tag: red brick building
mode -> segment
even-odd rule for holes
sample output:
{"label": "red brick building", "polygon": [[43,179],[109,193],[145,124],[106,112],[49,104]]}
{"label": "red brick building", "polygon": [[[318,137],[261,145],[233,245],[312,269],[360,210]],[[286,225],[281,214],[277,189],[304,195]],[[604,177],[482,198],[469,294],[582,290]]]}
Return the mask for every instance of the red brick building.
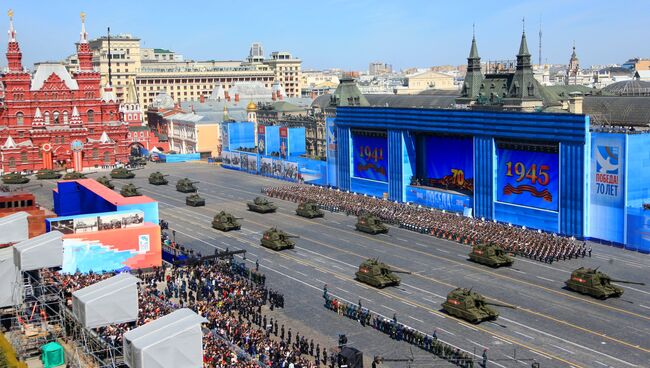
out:
{"label": "red brick building", "polygon": [[7,71],[0,76],[0,171],[4,172],[38,170],[44,168],[73,168],[77,170],[128,161],[129,144],[127,140],[128,124],[122,120],[118,101],[111,87],[100,87],[100,73],[94,70],[92,64],[92,53],[89,47],[83,16],[81,35],[77,48],[79,69],[71,75],[61,63],[39,63],[33,75],[26,71],[22,64],[22,56],[10,13],[9,43],[6,55],[8,63]]}

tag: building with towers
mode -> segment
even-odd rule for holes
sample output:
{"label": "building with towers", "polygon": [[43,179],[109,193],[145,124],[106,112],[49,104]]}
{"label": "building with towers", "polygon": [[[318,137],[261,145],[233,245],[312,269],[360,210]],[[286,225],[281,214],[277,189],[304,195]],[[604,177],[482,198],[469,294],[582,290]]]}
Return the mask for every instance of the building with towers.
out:
{"label": "building with towers", "polygon": [[579,60],[576,53],[576,48],[574,43],[573,47],[572,52],[570,59],[564,78],[564,85],[591,85],[593,81],[593,77],[591,73],[585,73],[581,70]]}
{"label": "building with towers", "polygon": [[3,107],[0,111],[0,171],[5,172],[66,168],[78,170],[101,166],[110,166],[128,159],[129,146],[126,140],[128,124],[122,121],[117,97],[109,85],[102,87],[100,73],[93,68],[93,58],[85,28],[85,14],[81,15],[82,27],[77,49],[78,68],[71,74],[62,63],[38,63],[32,75],[22,66],[22,55],[13,22],[13,12],[9,10],[9,41],[6,55],[8,64],[6,71],[0,77],[1,92],[0,103]]}

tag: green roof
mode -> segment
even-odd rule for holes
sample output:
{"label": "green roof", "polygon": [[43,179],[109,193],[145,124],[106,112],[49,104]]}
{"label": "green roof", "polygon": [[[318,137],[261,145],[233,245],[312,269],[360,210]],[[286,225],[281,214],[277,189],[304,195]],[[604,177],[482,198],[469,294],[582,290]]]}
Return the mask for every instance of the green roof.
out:
{"label": "green roof", "polygon": [[154,48],[154,53],[172,53],[174,52],[166,49],[164,49],[158,48]]}
{"label": "green roof", "polygon": [[371,106],[367,100],[360,91],[353,78],[345,77],[340,79],[340,83],[336,90],[331,98],[330,105],[335,106]]}
{"label": "green roof", "polygon": [[147,126],[129,126],[128,130],[131,131],[137,132],[144,131],[150,131],[150,128]]}
{"label": "green roof", "polygon": [[289,103],[285,101],[279,101],[272,104],[273,111],[274,110],[278,112],[302,112],[306,110],[298,106],[291,103]]}

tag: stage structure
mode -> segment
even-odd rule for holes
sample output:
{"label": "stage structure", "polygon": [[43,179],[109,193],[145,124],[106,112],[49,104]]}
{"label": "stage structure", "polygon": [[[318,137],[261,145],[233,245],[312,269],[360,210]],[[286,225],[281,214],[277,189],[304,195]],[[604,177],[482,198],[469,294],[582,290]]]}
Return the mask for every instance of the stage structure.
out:
{"label": "stage structure", "polygon": [[138,292],[137,285],[141,280],[134,276],[128,273],[122,273],[84,288],[76,291],[72,295],[72,310],[74,315],[82,324],[85,328],[95,328],[109,325],[136,321],[138,317]]}

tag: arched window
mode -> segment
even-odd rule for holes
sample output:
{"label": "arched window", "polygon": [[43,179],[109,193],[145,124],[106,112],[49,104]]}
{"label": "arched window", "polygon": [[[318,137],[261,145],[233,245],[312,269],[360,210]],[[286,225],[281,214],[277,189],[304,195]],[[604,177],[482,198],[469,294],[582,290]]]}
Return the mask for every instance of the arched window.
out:
{"label": "arched window", "polygon": [[50,114],[49,112],[45,112],[44,114],[44,118],[45,124],[50,124]]}
{"label": "arched window", "polygon": [[64,111],[63,114],[63,122],[64,124],[68,124],[69,122],[68,116],[68,112],[66,111]]}
{"label": "arched window", "polygon": [[94,111],[92,110],[88,110],[87,113],[87,119],[88,123],[93,123],[94,121]]}
{"label": "arched window", "polygon": [[24,124],[24,114],[22,112],[18,112],[16,115],[16,119],[18,127],[19,126],[23,126]]}
{"label": "arched window", "polygon": [[26,151],[22,151],[21,154],[21,163],[26,164],[28,163],[28,156]]}
{"label": "arched window", "polygon": [[15,169],[16,167],[16,162],[14,157],[10,157],[8,161],[8,164],[11,169]]}
{"label": "arched window", "polygon": [[99,158],[99,153],[97,148],[93,148],[92,151],[92,157],[94,160],[98,160]]}
{"label": "arched window", "polygon": [[103,160],[105,165],[111,164],[110,163],[110,152],[106,151],[105,153],[104,151],[104,158]]}
{"label": "arched window", "polygon": [[53,112],[53,120],[54,124],[57,124],[58,125],[60,121],[59,120],[60,113],[58,111],[54,111],[56,112]]}

